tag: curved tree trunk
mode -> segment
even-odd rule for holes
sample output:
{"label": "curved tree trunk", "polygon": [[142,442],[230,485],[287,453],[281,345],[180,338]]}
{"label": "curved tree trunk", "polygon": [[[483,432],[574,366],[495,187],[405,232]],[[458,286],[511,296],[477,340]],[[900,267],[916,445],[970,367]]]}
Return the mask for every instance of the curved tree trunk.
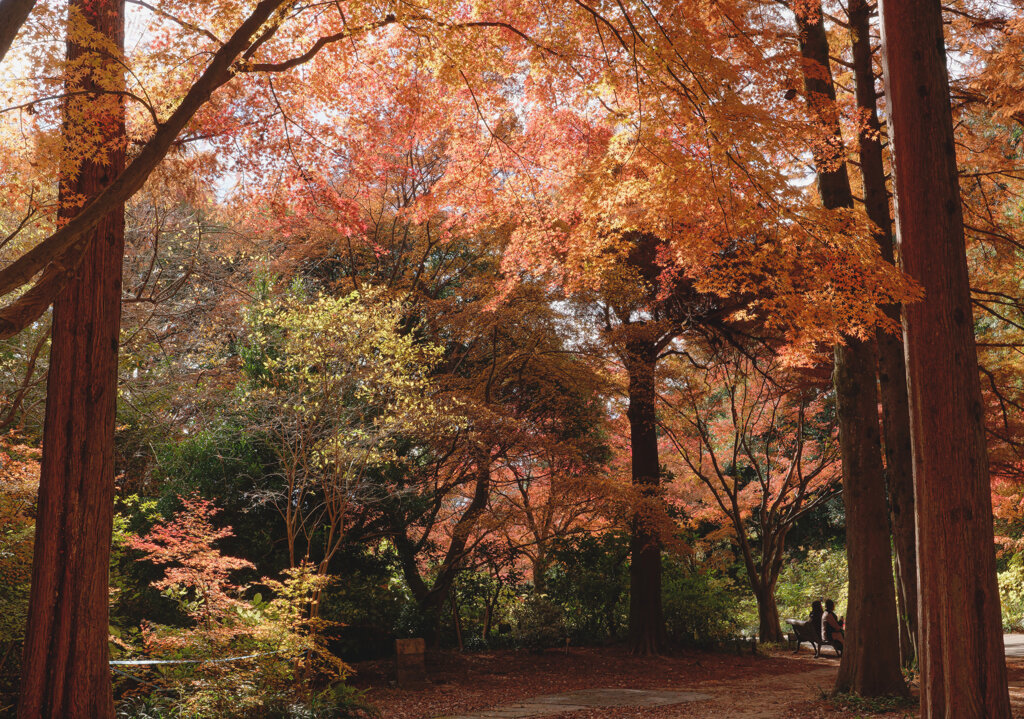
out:
{"label": "curved tree trunk", "polygon": [[455,578],[469,550],[468,546],[471,535],[486,508],[490,496],[492,463],[490,447],[480,446],[475,449],[476,468],[472,499],[466,507],[454,527],[448,548],[432,583],[428,586],[421,573],[418,555],[423,546],[412,543],[407,534],[405,525],[393,527],[393,535],[404,577],[416,600],[430,635],[429,639],[434,647],[440,644],[441,619],[446,601],[451,594]]}
{"label": "curved tree trunk", "polygon": [[[900,668],[898,630],[877,407],[875,344],[850,338],[845,346],[836,346],[834,377],[840,438],[847,531],[846,542],[850,581],[846,643],[836,684],[837,691],[851,691],[867,696],[908,693]],[[853,208],[853,199],[846,168],[829,59],[829,49],[820,2],[797,13],[807,101],[812,113],[829,133],[829,151],[836,154],[840,161],[816,149],[815,160],[822,203],[828,209]]]}
{"label": "curved tree trunk", "polygon": [[655,369],[658,351],[653,342],[636,341],[628,344],[626,364],[629,377],[629,401],[628,416],[630,428],[632,482],[640,500],[633,516],[631,543],[629,632],[633,652],[645,654],[657,654],[664,648],[666,638],[662,604],[661,542],[654,524],[658,509],[660,472],[656,419]]}
{"label": "curved tree trunk", "polygon": [[[124,234],[124,208],[121,204],[93,229],[83,260],[54,303],[52,339],[30,601],[19,712],[26,719],[100,719],[114,715],[108,659],[109,550],[111,541],[114,483],[113,449]],[[90,97],[88,106],[65,110],[65,139],[88,131],[90,119],[115,149],[105,165],[91,160],[60,184],[61,216],[74,216],[81,198],[91,199],[124,167],[124,117],[121,99]],[[123,0],[74,0],[71,5],[118,48],[123,45]],[[68,58],[74,60],[93,50],[69,43]],[[100,55],[96,64],[118,63],[119,59]]]}
{"label": "curved tree trunk", "polygon": [[[913,479],[908,398],[902,338],[891,332],[879,331],[877,335],[879,388],[881,397],[888,497],[896,562],[897,587],[899,600],[901,661],[904,667],[911,666],[916,658],[916,562]],[[871,8],[865,0],[851,0],[848,6],[857,103],[862,113],[863,125],[858,137],[866,213],[877,228],[878,245],[884,259],[894,262],[892,228],[878,115],[870,29]],[[902,317],[899,305],[889,305],[884,308],[887,314],[897,325]]]}
{"label": "curved tree trunk", "polygon": [[889,124],[893,160],[897,233],[905,271],[925,289],[925,300],[905,307],[903,320],[908,374],[916,504],[919,612],[918,619],[922,718],[1005,719],[1010,714],[995,562],[989,474],[950,100],[940,0],[887,0],[880,2]]}

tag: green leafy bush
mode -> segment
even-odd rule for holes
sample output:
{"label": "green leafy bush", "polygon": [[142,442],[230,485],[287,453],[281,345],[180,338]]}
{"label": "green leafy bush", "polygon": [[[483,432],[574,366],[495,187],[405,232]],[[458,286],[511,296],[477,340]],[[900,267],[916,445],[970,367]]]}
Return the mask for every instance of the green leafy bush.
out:
{"label": "green leafy bush", "polygon": [[322,615],[332,623],[330,645],[333,652],[347,661],[359,661],[393,656],[395,637],[423,636],[422,621],[410,592],[402,580],[394,557],[388,553],[386,546],[379,546],[374,554],[362,547],[348,547],[337,555],[330,566],[333,574],[345,577],[344,581],[334,584],[321,600]]}
{"label": "green leafy bush", "polygon": [[812,601],[831,598],[835,601],[837,614],[843,616],[846,611],[848,587],[848,574],[845,549],[839,548],[814,549],[794,553],[784,565],[777,584],[776,595],[780,618],[806,618]]}
{"label": "green leafy bush", "polygon": [[691,563],[669,556],[664,563],[663,586],[663,606],[669,638],[675,643],[687,646],[704,646],[735,635],[738,628],[736,610],[736,604],[740,591],[730,579],[712,571],[696,567]]}
{"label": "green leafy bush", "polygon": [[20,666],[21,650],[28,615],[30,582],[35,521],[34,514],[39,472],[38,451],[15,442],[13,438],[0,435],[0,715],[9,707],[12,711]]}
{"label": "green leafy bush", "polygon": [[617,640],[624,631],[627,623],[629,594],[629,537],[623,532],[607,532],[602,535],[577,537],[557,543],[552,554],[552,565],[547,578],[546,587],[548,597],[563,609],[567,633],[574,644],[591,644]]}
{"label": "green leafy bush", "polygon": [[1019,632],[1024,631],[1024,553],[1016,553],[1008,560],[1006,570],[998,574],[998,581],[1001,603],[1003,629],[1007,632]]}
{"label": "green leafy bush", "polygon": [[566,629],[563,609],[546,596],[538,594],[530,594],[525,598],[517,609],[514,636],[521,647],[535,651],[541,651],[545,649],[563,645],[566,637]]}

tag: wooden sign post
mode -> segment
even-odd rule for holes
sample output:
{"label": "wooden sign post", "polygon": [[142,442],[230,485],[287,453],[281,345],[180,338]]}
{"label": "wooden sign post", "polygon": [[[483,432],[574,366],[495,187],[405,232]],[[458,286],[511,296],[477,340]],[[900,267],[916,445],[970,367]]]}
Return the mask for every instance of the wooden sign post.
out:
{"label": "wooden sign post", "polygon": [[396,651],[397,682],[399,687],[414,687],[423,685],[427,682],[425,660],[425,642],[423,638],[413,638],[409,639],[397,639],[395,643]]}

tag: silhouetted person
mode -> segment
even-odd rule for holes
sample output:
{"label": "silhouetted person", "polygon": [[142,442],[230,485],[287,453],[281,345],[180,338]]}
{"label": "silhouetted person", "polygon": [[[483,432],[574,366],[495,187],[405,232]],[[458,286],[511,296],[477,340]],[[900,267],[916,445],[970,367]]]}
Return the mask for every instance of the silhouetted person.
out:
{"label": "silhouetted person", "polygon": [[822,625],[823,611],[821,601],[817,600],[812,602],[810,614],[808,620],[810,624],[810,628],[814,633],[815,636],[820,636],[822,632]]}
{"label": "silhouetted person", "polygon": [[827,599],[825,602],[825,611],[821,620],[821,634],[823,642],[832,644],[838,651],[842,651],[844,644],[844,634],[843,625],[835,614],[835,608],[833,600]]}

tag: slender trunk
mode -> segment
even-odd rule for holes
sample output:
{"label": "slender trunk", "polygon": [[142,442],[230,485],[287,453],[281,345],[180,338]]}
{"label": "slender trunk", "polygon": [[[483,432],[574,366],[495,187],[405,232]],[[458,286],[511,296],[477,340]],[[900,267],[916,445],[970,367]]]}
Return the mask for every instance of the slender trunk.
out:
{"label": "slender trunk", "polygon": [[12,400],[7,408],[6,413],[0,421],[0,433],[5,433],[9,428],[13,428],[16,424],[19,429],[23,428],[25,420],[25,413],[20,412],[25,399],[29,392],[36,383],[34,379],[36,371],[36,365],[42,352],[50,337],[50,327],[48,326],[40,334],[32,351],[29,356],[23,380],[19,389],[15,392]]}
{"label": "slender trunk", "polygon": [[[114,491],[113,449],[124,232],[124,208],[120,205],[95,227],[81,263],[54,303],[52,337],[28,625],[25,644],[19,716],[26,718],[97,719],[114,715],[108,659],[108,575]],[[61,217],[74,216],[81,200],[95,197],[124,167],[124,111],[120,97],[99,94],[85,96],[87,104],[65,109],[65,138],[81,137],[93,126],[108,146],[107,161],[88,160],[75,172],[66,169],[60,189]],[[115,48],[123,45],[123,0],[75,0],[71,5],[101,35],[113,41]],[[96,52],[95,64],[108,68],[121,60],[69,42],[68,57],[71,62]],[[83,89],[103,90],[90,79]]]}
{"label": "slender trunk", "polygon": [[[879,387],[882,405],[883,431],[890,515],[895,549],[900,620],[900,648],[903,667],[912,665],[916,657],[916,561],[913,481],[909,410],[902,338],[894,333],[880,330],[877,334]],[[848,8],[857,102],[862,124],[858,137],[866,212],[876,227],[878,245],[884,260],[894,262],[892,228],[878,115],[870,27],[871,8],[865,0],[851,0]],[[901,311],[899,305],[887,305],[884,310],[896,323],[900,323]]]}
{"label": "slender trunk", "polygon": [[903,319],[909,391],[916,505],[918,577],[918,637],[922,718],[1003,719],[1010,715],[995,563],[990,484],[951,111],[940,0],[889,0],[880,3],[890,139],[893,159],[897,236],[905,271],[925,289],[925,301],[905,306]]}
{"label": "slender trunk", "polygon": [[754,592],[758,607],[759,627],[758,636],[760,642],[782,642],[782,635],[779,616],[775,594],[774,586],[764,586]]}
{"label": "slender trunk", "polygon": [[656,420],[655,389],[655,370],[657,351],[653,343],[638,341],[627,346],[627,369],[629,376],[629,400],[628,417],[630,425],[632,465],[632,483],[638,494],[638,503],[632,521],[630,580],[630,637],[633,652],[645,654],[658,654],[664,647],[666,639],[662,605],[661,543],[655,525],[658,507],[660,471]]}
{"label": "slender trunk", "polygon": [[457,646],[460,652],[464,652],[464,645],[462,633],[462,628],[456,590],[453,583],[450,592],[450,601],[452,612],[453,625],[456,633]]}
{"label": "slender trunk", "polygon": [[533,582],[535,594],[546,594],[546,574],[549,565],[547,557],[542,547],[538,546],[537,553],[532,563]]}
{"label": "slender trunk", "polygon": [[916,575],[909,576],[905,569],[901,569],[897,552],[895,567],[895,573],[897,589],[897,604],[900,621],[899,626],[899,640],[901,664],[905,669],[913,669],[917,658],[916,627],[916,615],[910,615],[910,600],[905,596],[904,591],[906,587],[913,586],[916,600]]}
{"label": "slender trunk", "polygon": [[[849,627],[836,685],[837,691],[852,691],[865,696],[908,693],[900,670],[897,615],[892,570],[877,404],[875,343],[852,339],[835,348],[834,380],[840,436],[847,532],[846,542],[850,582],[848,605]],[[814,154],[822,203],[827,209],[853,208],[853,199],[848,177],[829,60],[829,49],[820,3],[797,14],[806,95],[812,113],[828,132],[826,146],[816,148]]]}
{"label": "slender trunk", "polygon": [[493,616],[493,608],[494,604],[488,599],[485,604],[485,609],[481,632],[481,639],[486,642],[491,632]]}
{"label": "slender trunk", "polygon": [[477,467],[473,498],[454,527],[449,547],[432,584],[428,586],[421,575],[417,556],[419,547],[409,540],[403,520],[393,518],[393,536],[405,579],[417,601],[427,629],[431,631],[433,645],[438,646],[440,639],[440,622],[445,601],[452,589],[455,576],[466,554],[470,537],[486,507],[490,496],[491,476],[491,459],[489,447],[481,446],[475,449]]}

